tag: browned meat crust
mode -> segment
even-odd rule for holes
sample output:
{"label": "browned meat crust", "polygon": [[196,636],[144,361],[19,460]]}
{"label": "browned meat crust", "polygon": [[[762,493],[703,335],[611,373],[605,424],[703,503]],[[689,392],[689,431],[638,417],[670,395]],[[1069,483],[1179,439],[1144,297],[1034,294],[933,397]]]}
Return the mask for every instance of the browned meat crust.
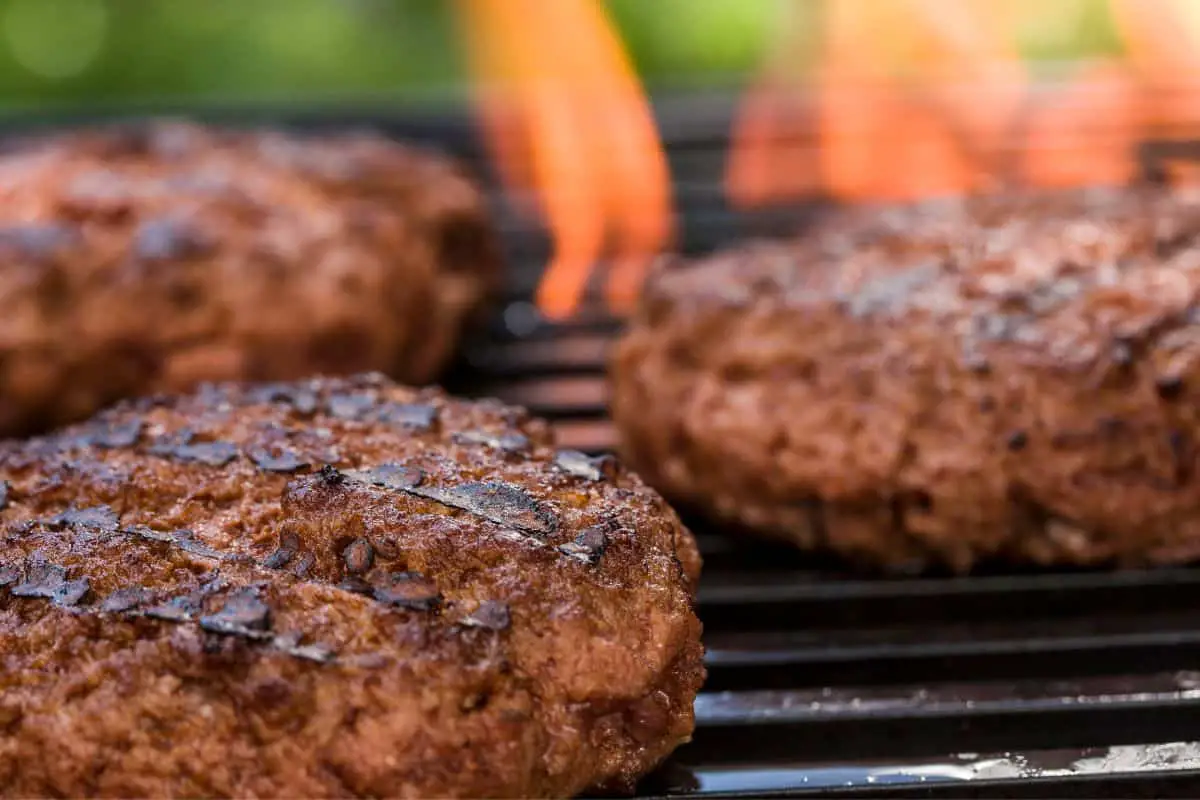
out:
{"label": "browned meat crust", "polygon": [[315,374],[381,370],[413,385],[432,381],[451,353],[464,322],[480,307],[499,276],[497,248],[480,192],[450,162],[365,134],[306,139],[275,132],[232,132],[174,123],[148,123],[10,143],[0,154],[0,434],[21,434],[86,417],[115,400],[144,393],[189,390],[202,380],[291,380]]}
{"label": "browned meat crust", "polygon": [[629,463],[669,497],[722,520],[808,548],[831,548],[861,562],[903,569],[939,565],[965,571],[981,559],[1044,564],[1163,564],[1200,557],[1200,477],[1195,473],[1200,433],[1200,198],[1153,188],[983,199],[845,214],[791,243],[757,244],[664,270],[653,279],[638,317],[614,355],[612,405]]}
{"label": "browned meat crust", "polygon": [[369,376],[291,384],[206,386],[193,396],[132,401],[54,436],[0,444],[3,537],[0,554],[0,793],[9,796],[565,796],[592,788],[623,789],[691,735],[693,700],[703,677],[700,625],[691,608],[700,565],[693,539],[661,499],[616,463],[553,450],[547,425],[510,406],[452,400],[433,390],[410,390]]}

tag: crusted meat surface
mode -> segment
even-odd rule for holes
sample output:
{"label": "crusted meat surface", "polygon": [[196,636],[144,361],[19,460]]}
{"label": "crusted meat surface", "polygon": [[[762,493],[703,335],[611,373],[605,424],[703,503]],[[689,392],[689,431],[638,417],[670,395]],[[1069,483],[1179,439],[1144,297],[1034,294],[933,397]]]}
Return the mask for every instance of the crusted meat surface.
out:
{"label": "crusted meat surface", "polygon": [[668,497],[735,526],[896,570],[938,566],[964,571],[982,560],[1037,564],[1132,565],[1188,562],[1200,556],[1200,411],[1200,198],[1180,191],[1144,188],[985,198],[841,214],[794,242],[753,244],[695,262],[670,265],[652,279],[638,317],[615,353],[611,402],[629,464]]}
{"label": "crusted meat surface", "polygon": [[53,436],[0,444],[0,794],[12,796],[568,796],[586,789],[624,790],[692,733],[693,701],[703,677],[700,625],[691,608],[700,565],[693,539],[662,499],[616,463],[554,449],[547,425],[501,403],[456,401],[434,390],[409,390],[371,375],[285,384],[207,384],[191,396],[131,400]]}
{"label": "crusted meat surface", "polygon": [[206,380],[284,380],[376,370],[418,386],[432,380],[449,356],[461,329],[487,298],[499,274],[498,250],[481,194],[451,162],[363,133],[304,138],[272,131],[238,132],[170,122],[151,122],[12,142],[0,151],[0,434],[23,434],[82,419],[120,398],[159,391],[185,391]]}

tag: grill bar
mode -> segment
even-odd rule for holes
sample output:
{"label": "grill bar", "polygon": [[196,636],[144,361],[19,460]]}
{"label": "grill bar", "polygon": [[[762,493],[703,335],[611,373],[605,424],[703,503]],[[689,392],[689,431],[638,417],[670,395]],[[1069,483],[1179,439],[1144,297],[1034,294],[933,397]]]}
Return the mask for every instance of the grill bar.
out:
{"label": "grill bar", "polygon": [[[1200,682],[1193,670],[1200,661],[1200,570],[986,574],[970,577],[863,577],[837,565],[693,524],[707,563],[698,608],[705,624],[710,680],[698,701],[696,737],[641,788],[644,796],[763,797],[1001,797],[1194,796],[1200,784]],[[563,444],[595,452],[613,450],[616,440],[605,415],[604,364],[620,323],[594,304],[566,325],[541,321],[529,301],[549,249],[545,237],[495,199],[513,273],[506,304],[447,383],[456,391],[521,402],[554,421]],[[725,205],[720,187],[732,102],[720,97],[661,103],[659,115],[677,182],[683,253],[703,253],[743,237],[798,231],[821,211],[816,203],[768,214],[739,214]],[[271,122],[316,129],[370,127],[405,139],[434,142],[478,163],[479,145],[459,113],[418,118],[378,112],[198,109],[179,107],[192,116],[236,123]],[[1147,174],[1165,159],[1194,158],[1200,147],[1195,143],[1143,148]],[[94,113],[51,120],[8,120],[9,130],[40,122],[94,122]]]}
{"label": "grill bar", "polygon": [[[1188,741],[1200,732],[1200,678],[1190,671],[1200,662],[1200,569],[1012,573],[998,570],[970,577],[869,577],[776,546],[747,542],[692,519],[706,564],[697,607],[705,625],[709,679],[697,703],[697,732],[663,772],[642,787],[647,795],[757,796],[988,796],[1178,794],[1200,777],[1200,745],[1170,763],[1149,757],[1163,748],[1139,743]],[[621,325],[592,301],[578,318],[558,326],[539,320],[529,301],[548,249],[534,232],[518,245],[509,305],[469,357],[467,390],[522,404],[554,422],[565,445],[596,452],[613,450],[617,442],[606,417],[605,367]],[[740,238],[798,231],[820,213],[816,205],[758,217],[736,213],[723,205],[719,186],[725,138],[715,136],[668,142],[683,225],[682,253],[704,253]],[[1009,770],[964,763],[955,753],[999,753]],[[1071,768],[1031,769],[1048,752]],[[1105,756],[1115,747],[1129,756],[1124,760]]]}
{"label": "grill bar", "polygon": [[982,679],[1069,677],[1082,674],[1081,664],[1090,663],[1095,670],[1136,670],[1151,662],[1165,668],[1185,669],[1200,663],[1200,635],[1193,630],[1168,630],[1108,636],[1060,636],[954,641],[848,645],[837,642],[837,635],[828,637],[828,643],[770,649],[723,648],[720,637],[710,637],[707,663],[710,677],[705,689],[712,691],[775,689],[806,685],[833,686],[882,680],[935,681],[969,675]]}
{"label": "grill bar", "polygon": [[[713,771],[700,777],[704,784],[715,787],[750,785],[783,786],[747,792],[740,789],[717,789],[702,792],[706,798],[781,798],[823,796],[847,798],[1077,798],[1092,800],[1098,797],[1138,798],[1191,797],[1200,783],[1200,770],[1182,769],[1134,770],[1101,774],[1034,775],[1011,778],[978,778],[972,767],[955,764],[914,765],[860,769],[840,767],[817,767],[801,770],[774,770],[754,769]],[[646,797],[665,797],[671,794],[665,793]],[[1020,770],[1014,765],[1009,772]]]}
{"label": "grill bar", "polygon": [[[945,758],[958,750],[1020,752],[1053,747],[1085,748],[1187,739],[1200,729],[1200,695],[1188,670],[1200,659],[1200,571],[1189,569],[866,579],[774,547],[745,543],[697,525],[707,568],[698,604],[706,629],[710,678],[698,702],[696,738],[676,755],[676,763],[701,776],[716,771],[725,786],[741,786],[746,797],[785,783],[776,796],[842,792],[847,787],[809,784],[840,772],[830,765],[850,754],[859,759]],[[588,422],[594,450],[610,449],[613,439],[604,417],[603,365],[612,339],[595,331],[571,327],[540,329],[536,336],[491,345],[475,366],[488,371],[487,393],[522,402],[566,426]],[[1113,780],[1062,776],[1037,779],[1044,789],[1121,792],[1134,786],[1176,791],[1188,781],[1150,769],[1151,779],[1119,771]],[[888,790],[874,786],[876,766],[846,780],[869,796],[896,796],[900,786],[926,783],[928,775],[892,774]],[[1026,791],[1027,783],[971,776],[971,787],[994,783],[997,791]]]}

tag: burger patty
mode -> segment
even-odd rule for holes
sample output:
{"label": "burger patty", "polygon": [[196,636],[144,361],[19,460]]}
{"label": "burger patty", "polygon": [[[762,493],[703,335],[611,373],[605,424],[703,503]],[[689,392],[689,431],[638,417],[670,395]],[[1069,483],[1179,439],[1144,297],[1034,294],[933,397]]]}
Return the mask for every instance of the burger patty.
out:
{"label": "burger patty", "polygon": [[612,408],[629,464],[669,498],[724,522],[806,548],[836,551],[863,564],[902,570],[941,567],[964,572],[981,560],[1033,564],[1138,565],[1188,562],[1200,556],[1200,480],[1195,473],[1200,433],[1200,197],[1162,187],[1005,196],[838,213],[795,241],[751,244],[698,261],[669,265],[652,277],[637,318],[616,350],[612,372]]}
{"label": "burger patty", "polygon": [[371,375],[275,384],[206,384],[190,397],[155,396],[128,402],[51,436],[0,444],[0,666],[0,794],[12,796],[568,796],[586,789],[624,790],[692,734],[694,697],[703,678],[700,625],[691,608],[700,562],[692,537],[661,498],[613,461],[555,449],[546,424],[500,403],[455,401],[435,390],[410,390]]}
{"label": "burger patty", "polygon": [[382,370],[409,384],[432,381],[451,353],[461,330],[487,297],[499,277],[498,249],[481,194],[451,162],[363,133],[304,139],[278,132],[233,132],[180,123],[152,122],[11,142],[0,151],[0,434],[24,434],[84,418],[120,398],[146,393],[189,390],[204,380],[291,380],[319,374]]}

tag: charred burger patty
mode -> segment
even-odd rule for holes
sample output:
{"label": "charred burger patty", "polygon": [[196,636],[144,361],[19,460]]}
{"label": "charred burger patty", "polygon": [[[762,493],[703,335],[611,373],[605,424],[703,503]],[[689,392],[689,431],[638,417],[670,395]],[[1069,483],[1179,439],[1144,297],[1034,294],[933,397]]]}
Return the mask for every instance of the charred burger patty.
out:
{"label": "charred burger patty", "polygon": [[1200,556],[1200,481],[1196,469],[1200,423],[1200,198],[1150,187],[1034,196],[1006,196],[843,213],[793,242],[750,245],[701,260],[668,266],[652,279],[639,314],[617,350],[612,371],[612,407],[629,464],[669,497],[727,523],[813,549],[831,549],[867,564],[902,569],[939,565],[962,571],[983,560],[1052,564],[1156,564],[1188,561]]}
{"label": "charred burger patty", "polygon": [[0,153],[0,434],[17,435],[84,418],[124,396],[190,389],[203,380],[292,380],[315,374],[380,370],[410,384],[432,381],[451,353],[464,323],[479,309],[499,276],[497,250],[481,193],[450,162],[370,135],[347,134],[303,138],[279,132],[239,132],[172,123],[148,123],[10,142]]}
{"label": "charred burger patty", "polygon": [[469,403],[367,377],[294,383],[204,385],[195,395],[132,400],[55,435],[0,445],[0,787],[19,796],[568,796],[587,789],[625,789],[692,733],[692,702],[702,678],[700,627],[691,607],[700,564],[692,537],[659,497],[614,462],[554,449],[546,425],[498,402]]}

